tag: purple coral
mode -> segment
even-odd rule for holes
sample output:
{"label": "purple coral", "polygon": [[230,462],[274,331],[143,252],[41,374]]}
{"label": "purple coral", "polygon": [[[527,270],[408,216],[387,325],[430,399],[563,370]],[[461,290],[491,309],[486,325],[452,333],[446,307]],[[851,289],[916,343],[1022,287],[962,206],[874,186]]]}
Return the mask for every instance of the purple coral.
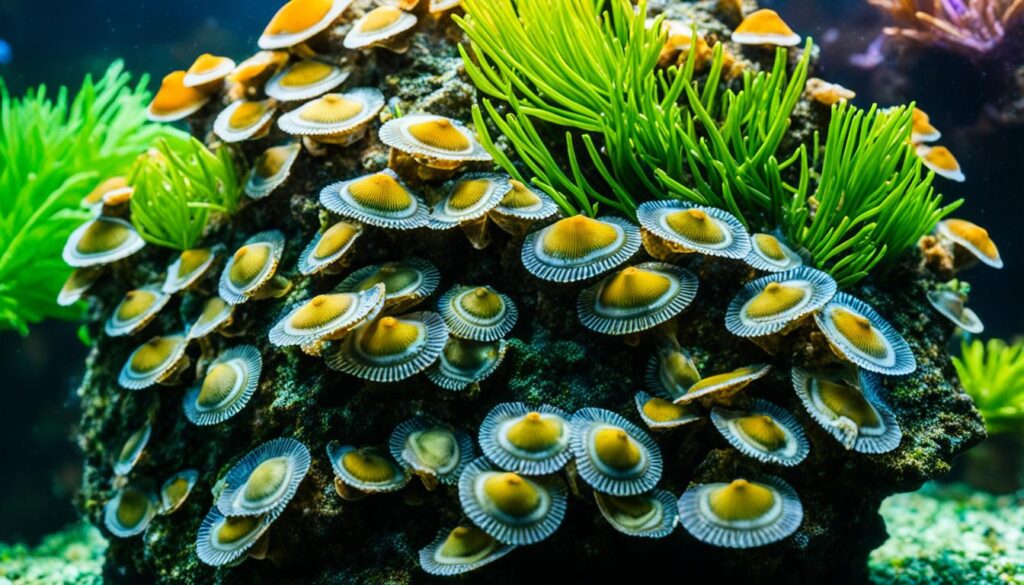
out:
{"label": "purple coral", "polygon": [[1024,13],[1024,0],[866,0],[871,4],[887,12],[896,23],[882,30],[885,36],[902,38],[963,53],[974,58],[990,53],[1001,44],[1012,26],[1019,23]]}

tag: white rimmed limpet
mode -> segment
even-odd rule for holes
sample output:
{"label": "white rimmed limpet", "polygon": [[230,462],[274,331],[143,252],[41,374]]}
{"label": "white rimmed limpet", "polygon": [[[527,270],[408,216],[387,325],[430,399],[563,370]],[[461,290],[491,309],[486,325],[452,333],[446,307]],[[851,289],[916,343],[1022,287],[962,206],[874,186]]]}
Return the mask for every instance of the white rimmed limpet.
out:
{"label": "white rimmed limpet", "polygon": [[473,440],[467,433],[421,417],[413,417],[396,426],[389,439],[389,451],[396,461],[405,468],[421,478],[427,486],[432,488],[438,481],[445,485],[455,485],[459,480],[459,476],[463,469],[474,456]]}
{"label": "white rimmed limpet", "polygon": [[129,485],[117,493],[104,507],[104,525],[110,533],[119,538],[127,538],[143,533],[157,513],[159,505],[156,496],[152,491],[142,487]]}
{"label": "white rimmed limpet", "polygon": [[644,233],[645,248],[656,258],[666,258],[659,248],[663,248],[670,253],[696,253],[727,258],[743,259],[750,253],[751,247],[750,237],[740,221],[730,214],[717,208],[699,206],[686,202],[671,200],[646,201],[637,208],[637,219]]}
{"label": "white rimmed limpet", "polygon": [[513,472],[499,471],[483,458],[478,458],[463,469],[458,483],[460,503],[466,516],[482,530],[500,542],[518,546],[537,543],[551,536],[562,523],[567,505],[566,487],[558,476],[538,476],[526,477]]}
{"label": "white rimmed limpet", "polygon": [[278,438],[262,444],[243,457],[224,477],[225,486],[215,505],[221,513],[227,516],[258,516],[266,514],[276,517],[294,496],[306,474],[311,462],[310,453],[304,444],[292,438]]}
{"label": "white rimmed limpet", "polygon": [[262,138],[268,131],[276,111],[276,102],[272,100],[253,101],[242,99],[232,103],[218,114],[214,122],[213,129],[215,134],[225,142],[231,143]]}
{"label": "white rimmed limpet", "polygon": [[573,428],[569,421],[570,416],[559,408],[545,404],[532,409],[520,401],[497,404],[488,414],[480,425],[478,440],[484,455],[500,468],[530,476],[554,473],[563,468],[573,456],[570,443],[573,435]]}
{"label": "white rimmed limpet", "polygon": [[511,188],[508,176],[495,173],[472,173],[459,177],[450,190],[432,209],[428,228],[436,230],[445,230],[485,218],[489,212],[499,204]]}
{"label": "white rimmed limpet", "polygon": [[811,417],[849,450],[870,454],[885,453],[898,447],[902,438],[902,432],[892,410],[883,397],[884,391],[877,375],[860,370],[858,377],[858,387],[836,375],[810,373],[795,367],[792,373],[793,385],[798,396]]}
{"label": "white rimmed limpet", "polygon": [[375,318],[384,306],[384,284],[379,284],[374,287],[358,293],[331,293],[318,295],[289,310],[271,329],[269,335],[270,342],[280,347],[312,344],[319,341],[340,339],[360,325]]}
{"label": "white rimmed limpet", "polygon": [[76,268],[68,277],[57,296],[56,303],[60,306],[70,306],[82,299],[84,295],[94,284],[102,272],[102,267],[89,267],[85,268]]}
{"label": "white rimmed limpet", "polygon": [[953,290],[934,290],[927,293],[928,299],[933,308],[961,329],[971,334],[981,334],[984,330],[984,325],[976,313],[966,306],[967,297],[963,293]]}
{"label": "white rimmed limpet", "polygon": [[187,74],[183,71],[174,71],[163,78],[159,89],[148,106],[147,111],[147,118],[154,122],[174,122],[185,118],[203,108],[211,100],[211,95],[197,88],[185,86],[184,81]]}
{"label": "white rimmed limpet", "polygon": [[601,514],[615,530],[630,536],[648,538],[664,538],[674,531],[678,523],[678,503],[675,496],[665,490],[654,490],[648,493],[629,496],[616,496],[595,492],[594,497]]}
{"label": "white rimmed limpet", "polygon": [[269,195],[287,180],[293,165],[301,151],[301,142],[292,142],[287,144],[271,147],[259,155],[248,174],[244,188],[246,194],[253,199],[260,199]]}
{"label": "white rimmed limpet", "polygon": [[866,303],[846,293],[840,292],[823,308],[815,314],[815,320],[819,328],[839,355],[860,367],[867,370],[890,376],[906,375],[916,370],[917,363],[909,344],[885,319]]}
{"label": "white rimmed limpet", "polygon": [[385,307],[389,312],[396,312],[413,307],[432,294],[440,281],[440,272],[433,264],[420,258],[411,257],[403,260],[367,266],[353,272],[338,285],[337,290],[343,292],[354,292],[367,290],[381,283],[386,286]]}
{"label": "white rimmed limpet", "polygon": [[836,295],[837,285],[834,279],[824,272],[805,266],[801,266],[791,270],[758,278],[744,286],[731,302],[726,313],[726,327],[731,333],[743,337],[758,337],[782,331],[791,323],[825,306]]}
{"label": "white rimmed limpet", "polygon": [[308,40],[327,29],[342,16],[353,0],[290,0],[275,13],[258,40],[258,46],[262,49],[282,49],[292,47]]}
{"label": "white rimmed limpet", "polygon": [[80,205],[93,211],[93,212],[100,213],[109,195],[115,199],[119,199],[118,194],[132,189],[128,184],[128,178],[123,176],[114,176],[105,180],[100,183],[81,200]]}
{"label": "white rimmed limpet", "polygon": [[807,457],[810,446],[805,434],[794,416],[776,405],[763,400],[754,400],[750,407],[740,410],[732,410],[716,407],[711,412],[711,419],[715,427],[732,446],[745,455],[767,463],[773,463],[787,467],[797,465]]}
{"label": "white rimmed limpet", "polygon": [[767,476],[755,480],[737,479],[727,483],[693,484],[679,499],[680,522],[695,539],[718,547],[742,549],[763,546],[786,538],[798,529],[803,519],[803,508],[797,493],[786,483],[777,477]]}
{"label": "white rimmed limpet", "polygon": [[594,218],[578,215],[560,220],[551,225],[531,233],[524,239],[521,256],[524,265],[529,272],[540,279],[560,283],[576,282],[593,277],[608,271],[625,262],[639,250],[641,244],[639,229],[629,221],[613,216]]}
{"label": "white rimmed limpet", "polygon": [[650,395],[640,390],[634,397],[638,413],[644,422],[651,430],[658,431],[675,428],[695,421],[701,418],[694,410],[685,405],[675,403],[665,398]]}
{"label": "white rimmed limpet", "polygon": [[702,378],[691,386],[685,394],[675,399],[675,404],[687,404],[695,400],[725,400],[729,398],[752,382],[765,376],[772,369],[770,364],[755,364],[748,366],[741,367],[726,373],[709,376]]}
{"label": "white rimmed limpet", "polygon": [[171,379],[189,364],[189,360],[185,353],[190,339],[183,333],[154,337],[134,350],[120,371],[118,381],[122,387],[132,390],[140,390]]}
{"label": "white rimmed limpet", "polygon": [[958,161],[949,149],[943,146],[932,146],[921,144],[916,147],[915,151],[925,167],[942,177],[957,182],[964,182],[966,178]]}
{"label": "white rimmed limpet", "polygon": [[[957,252],[961,251],[993,268],[1000,269],[1004,264],[997,247],[986,229],[966,220],[958,219],[947,219],[937,223],[936,234],[942,239],[953,243]],[[968,263],[960,261],[955,263],[960,267]]]}
{"label": "white rimmed limpet", "polygon": [[690,305],[696,295],[698,287],[698,278],[685,268],[661,262],[648,262],[622,269],[604,278],[599,282],[583,290],[578,297],[577,314],[582,324],[590,330],[609,335],[624,335],[646,331],[673,318]]}
{"label": "white rimmed limpet", "polygon": [[771,272],[784,272],[795,268],[804,264],[801,256],[775,236],[767,233],[756,233],[751,236],[751,252],[744,258],[745,262],[756,269]]}
{"label": "white rimmed limpet", "polygon": [[161,486],[159,492],[160,502],[159,515],[165,515],[172,514],[182,506],[192,491],[199,478],[199,472],[193,469],[187,469],[175,473],[166,480]]}
{"label": "white rimmed limpet", "polygon": [[196,554],[202,562],[211,566],[224,566],[242,559],[264,535],[276,517],[273,513],[251,516],[226,517],[214,505],[203,520],[198,531],[196,545]]}
{"label": "white rimmed limpet", "polygon": [[554,217],[559,211],[557,204],[548,196],[538,190],[534,189],[515,179],[507,179],[510,187],[499,203],[489,212],[488,216],[499,228],[513,236],[521,236],[525,235],[534,222],[541,221]]}
{"label": "white rimmed limpet", "polygon": [[362,325],[347,335],[326,359],[328,367],[372,382],[396,382],[410,377],[426,369],[438,360],[448,340],[448,332],[440,316],[432,312],[415,312],[396,317],[392,316],[379,317]]}
{"label": "white rimmed limpet", "polygon": [[452,336],[462,339],[481,341],[495,341],[504,337],[514,328],[518,317],[518,311],[510,296],[498,292],[489,286],[468,286],[456,285],[443,294],[438,301],[438,308]]}
{"label": "white rimmed limpet", "polygon": [[462,391],[472,385],[480,382],[496,371],[503,361],[506,351],[506,340],[490,342],[469,341],[450,336],[436,364],[426,370],[425,375],[435,384],[444,389],[452,391]]}
{"label": "white rimmed limpet", "polygon": [[490,162],[492,158],[466,126],[451,118],[429,114],[410,114],[387,122],[381,127],[379,134],[381,141],[388,146],[413,158],[417,163],[432,168],[447,170],[456,169],[469,162]]}
{"label": "white rimmed limpet", "polygon": [[134,467],[141,457],[148,443],[152,433],[152,426],[148,423],[137,430],[127,439],[114,462],[113,469],[115,475],[122,476],[127,475]]}
{"label": "white rimmed limpet", "polygon": [[646,372],[645,381],[647,388],[657,396],[667,400],[673,401],[686,394],[687,390],[694,384],[699,381],[701,377],[696,365],[687,353],[674,345],[667,345],[658,349],[656,353],[650,358]]}
{"label": "white rimmed limpet", "polygon": [[220,423],[230,418],[242,410],[251,398],[258,386],[262,369],[262,358],[256,347],[249,345],[242,345],[227,350],[221,353],[208,365],[203,381],[186,392],[183,398],[183,409],[188,420],[197,426],[206,426]]}
{"label": "white rimmed limpet", "polygon": [[188,328],[187,333],[189,339],[200,339],[221,328],[230,325],[233,319],[233,314],[234,306],[217,296],[208,299],[204,304],[202,311],[193,324]]}
{"label": "white rimmed limpet", "polygon": [[440,531],[434,541],[419,551],[420,567],[429,574],[439,576],[449,576],[467,573],[497,560],[515,549],[514,545],[503,544],[476,526],[466,526],[460,525],[449,531]]}
{"label": "white rimmed limpet", "polygon": [[311,275],[325,271],[330,272],[347,264],[345,257],[362,233],[362,226],[358,223],[347,221],[338,221],[325,230],[316,234],[300,255],[298,266],[299,272],[304,275]]}
{"label": "white rimmed limpet", "polygon": [[[275,276],[284,249],[285,241],[284,235],[279,231],[273,230],[259,233],[247,239],[244,245],[237,249],[224,268],[219,283],[219,296],[230,304],[235,305],[267,296],[280,297],[291,288],[290,282]],[[272,282],[278,278],[284,282]]]}
{"label": "white rimmed limpet", "polygon": [[748,45],[769,45],[787,47],[798,45],[801,41],[801,37],[794,32],[782,19],[776,11],[768,9],[761,9],[748,14],[732,33],[731,40],[737,44]]}
{"label": "white rimmed limpet", "polygon": [[306,100],[317,97],[332,90],[343,83],[349,76],[348,72],[333,64],[311,59],[304,59],[290,65],[270,79],[263,90],[270,97],[282,102]]}
{"label": "white rimmed limpet", "polygon": [[249,95],[256,95],[262,88],[264,83],[268,78],[286,65],[289,59],[289,53],[285,51],[260,51],[238,64],[226,80],[234,85],[229,93],[230,98],[237,99]]}
{"label": "white rimmed limpet", "polygon": [[62,253],[64,261],[71,267],[88,267],[108,264],[130,256],[144,247],[145,242],[132,225],[122,219],[100,216],[80,226],[69,236]]}
{"label": "white rimmed limpet", "polygon": [[387,229],[410,230],[425,226],[428,221],[428,212],[426,206],[419,197],[411,192],[391,169],[328,185],[320,193],[320,204],[336,214],[354,219],[373,226]]}
{"label": "white rimmed limpet", "polygon": [[[372,447],[364,447],[360,448],[349,445],[344,445],[336,441],[330,441],[326,447],[328,458],[335,473],[336,481],[342,484],[339,488],[339,494],[346,499],[354,500],[366,495],[398,491],[407,485],[411,477],[386,451]],[[345,493],[341,492],[341,487],[346,488]]]}
{"label": "white rimmed limpet", "polygon": [[363,138],[370,123],[374,120],[385,105],[384,95],[377,89],[363,87],[352,89],[344,93],[329,93],[305,104],[279,118],[278,125],[284,132],[296,136],[308,137],[319,143],[347,146]]}
{"label": "white rimmed limpet", "polygon": [[156,316],[169,300],[170,296],[155,286],[147,286],[137,289],[128,291],[106,320],[104,330],[107,335],[113,337],[128,335],[133,335],[144,329]]}
{"label": "white rimmed limpet", "polygon": [[572,415],[571,422],[574,431],[571,444],[579,477],[596,491],[612,495],[622,496],[635,495],[651,490],[661,478],[663,467],[661,452],[656,442],[645,432],[637,426],[616,413],[603,409],[588,407],[580,410]]}
{"label": "white rimmed limpet", "polygon": [[359,49],[375,47],[381,47],[395,52],[402,53],[408,48],[408,40],[404,34],[416,25],[418,18],[414,15],[404,11],[396,6],[378,6],[353,23],[352,27],[343,42],[344,47],[350,49]]}
{"label": "white rimmed limpet", "polygon": [[171,294],[181,291],[191,286],[207,273],[217,258],[223,251],[223,246],[218,245],[211,248],[197,248],[182,251],[168,267],[162,289],[164,293]]}
{"label": "white rimmed limpet", "polygon": [[236,67],[236,63],[228,57],[216,56],[209,53],[204,53],[198,57],[188,69],[183,79],[183,86],[191,88],[197,88],[203,90],[215,90]]}

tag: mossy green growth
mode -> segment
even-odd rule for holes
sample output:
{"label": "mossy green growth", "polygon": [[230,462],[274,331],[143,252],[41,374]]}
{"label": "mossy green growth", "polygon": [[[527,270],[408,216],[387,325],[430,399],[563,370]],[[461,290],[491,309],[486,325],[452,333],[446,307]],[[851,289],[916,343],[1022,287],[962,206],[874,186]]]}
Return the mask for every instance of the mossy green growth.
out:
{"label": "mossy green growth", "polygon": [[959,204],[944,207],[910,145],[910,108],[862,110],[844,103],[835,107],[824,147],[816,131],[802,144],[791,135],[790,124],[807,82],[813,45],[809,39],[792,67],[787,49],[777,49],[771,70],[745,69],[739,79],[728,79],[738,68],[725,69],[725,45],[717,43],[706,71],[698,77],[696,31],[687,57],[682,65],[660,68],[657,61],[667,39],[660,16],[649,22],[646,1],[611,0],[553,3],[543,0],[465,0],[466,18],[455,18],[471,41],[469,49],[461,48],[468,76],[484,95],[508,103],[505,115],[486,97],[473,115],[482,143],[506,171],[522,180],[522,168],[498,148],[487,130],[483,110],[511,145],[522,164],[533,174],[532,182],[556,200],[565,212],[595,215],[603,205],[630,217],[643,200],[669,197],[728,210],[752,231],[780,231],[807,253],[813,265],[831,273],[842,286],[851,286],[877,267],[889,264]]}
{"label": "mossy green growth", "polygon": [[79,205],[86,194],[104,180],[127,172],[133,160],[159,137],[180,135],[172,128],[146,123],[146,105],[150,98],[145,75],[134,83],[120,61],[115,61],[97,81],[88,76],[75,94],[64,86],[53,95],[44,85],[30,91],[22,98],[12,97],[0,77],[0,251],[0,329],[14,329],[26,335],[30,324],[46,318],[74,319],[81,315],[82,306],[61,307],[56,304],[57,295],[72,269],[62,261],[61,251],[70,233],[89,216]]}
{"label": "mossy green growth", "polygon": [[200,140],[190,137],[161,140],[155,151],[139,157],[128,182],[136,189],[131,201],[132,222],[144,240],[157,245],[182,250],[194,248],[201,238],[211,213],[233,214],[237,209],[242,193],[241,175],[234,156],[229,147],[222,146],[212,153]]}
{"label": "mossy green growth", "polygon": [[79,523],[45,537],[38,547],[32,548],[19,543],[6,544],[0,543],[0,584],[21,583],[37,585],[99,585],[103,583],[103,565],[107,542],[97,529],[85,523]]}
{"label": "mossy green growth", "polygon": [[1024,340],[1009,344],[999,339],[991,339],[987,343],[977,340],[962,343],[961,356],[952,358],[964,390],[970,395],[981,414],[990,433],[1015,432],[1024,432]]}

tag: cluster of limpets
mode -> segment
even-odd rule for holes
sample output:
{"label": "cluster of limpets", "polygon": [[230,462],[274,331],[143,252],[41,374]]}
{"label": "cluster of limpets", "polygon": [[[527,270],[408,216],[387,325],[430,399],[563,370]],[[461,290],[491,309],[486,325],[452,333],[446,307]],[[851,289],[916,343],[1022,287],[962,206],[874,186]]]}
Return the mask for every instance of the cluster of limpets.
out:
{"label": "cluster of limpets", "polygon": [[[291,0],[275,16],[259,39],[261,52],[240,63],[204,54],[187,70],[168,75],[149,109],[153,119],[179,120],[226,95],[211,129],[224,142],[260,140],[275,128],[295,138],[260,152],[246,178],[245,191],[254,202],[269,197],[287,182],[295,161],[357,144],[374,135],[390,149],[387,168],[339,178],[318,193],[325,228],[298,244],[270,225],[232,250],[219,245],[183,251],[171,260],[162,279],[125,292],[104,326],[108,336],[139,336],[175,295],[188,291],[203,298],[202,310],[192,324],[142,341],[127,357],[117,381],[129,391],[190,383],[181,396],[182,413],[192,426],[218,425],[240,414],[260,389],[264,355],[251,343],[220,344],[245,329],[236,319],[239,305],[284,299],[266,336],[272,351],[296,351],[322,360],[329,368],[377,386],[421,375],[443,390],[468,394],[501,366],[520,311],[508,290],[478,282],[447,281],[431,261],[411,256],[351,267],[362,237],[373,232],[449,231],[481,250],[490,244],[494,227],[510,235],[524,269],[546,287],[572,287],[580,327],[636,346],[643,336],[657,348],[648,363],[644,389],[632,395],[635,423],[621,413],[587,406],[571,414],[548,404],[498,403],[475,430],[425,414],[405,420],[375,444],[355,445],[336,440],[317,447],[331,466],[336,494],[348,502],[402,490],[412,481],[457,499],[464,518],[420,551],[420,565],[429,574],[452,575],[471,571],[554,534],[565,516],[569,494],[592,496],[598,512],[617,532],[641,538],[667,538],[678,525],[699,541],[730,549],[763,546],[792,536],[804,519],[798,493],[781,476],[806,460],[813,445],[795,413],[746,391],[773,370],[769,363],[753,363],[704,375],[675,339],[671,322],[682,319],[699,293],[697,264],[732,263],[753,275],[731,298],[723,325],[728,332],[770,349],[791,331],[812,329],[842,365],[819,371],[792,368],[793,401],[842,448],[871,455],[897,449],[902,435],[882,378],[913,373],[917,364],[910,345],[876,309],[842,291],[828,274],[806,265],[803,253],[777,233],[751,233],[726,210],[676,201],[647,201],[637,208],[636,221],[611,215],[562,217],[549,195],[490,168],[491,156],[462,121],[423,112],[396,117],[379,89],[345,85],[353,75],[347,62],[316,53],[324,35],[343,35],[347,50],[404,52],[417,25],[458,6],[457,0],[402,0],[357,14],[350,0]],[[298,491],[313,461],[308,446],[290,437],[261,444],[239,460],[215,482],[213,505],[199,527],[194,550],[203,562],[217,567],[265,556],[268,532]],[[117,176],[103,183],[82,202],[97,214],[70,237],[63,256],[76,269],[59,300],[70,304],[82,297],[107,264],[123,261],[144,246],[141,237],[123,217],[130,187]],[[160,486],[131,475],[153,432],[148,424],[130,436],[114,464],[116,490],[103,516],[112,535],[127,537],[142,533],[154,516],[177,511],[199,478],[193,469],[174,474]],[[662,488],[663,460],[656,438],[703,419],[754,469],[771,469],[689,486],[679,497]],[[977,261],[1000,266],[999,252],[982,228],[961,220],[946,220],[936,231],[958,268]],[[750,14],[732,37],[738,43],[793,45],[800,40],[772,11]],[[933,291],[934,306],[969,332],[981,327],[958,287]],[[321,295],[292,299],[308,279],[317,279]],[[295,266],[282,264],[286,246],[301,249]],[[191,344],[201,345],[201,359],[189,359]]]}

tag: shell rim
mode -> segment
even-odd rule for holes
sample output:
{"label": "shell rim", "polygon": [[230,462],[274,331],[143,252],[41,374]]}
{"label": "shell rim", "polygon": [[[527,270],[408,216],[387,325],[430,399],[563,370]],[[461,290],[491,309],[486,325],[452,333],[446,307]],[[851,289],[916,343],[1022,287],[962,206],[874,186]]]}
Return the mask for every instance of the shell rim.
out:
{"label": "shell rim", "polygon": [[[574,428],[571,445],[579,477],[596,491],[617,496],[637,495],[652,490],[660,480],[663,470],[662,454],[657,444],[647,432],[615,412],[593,407],[585,407],[574,413],[570,421]],[[610,477],[596,467],[590,458],[589,439],[589,429],[595,425],[616,426],[626,431],[635,442],[642,447],[646,453],[647,462],[646,469],[637,477],[626,479],[619,479]]]}
{"label": "shell rim", "polygon": [[200,409],[197,402],[201,390],[202,382],[191,387],[182,398],[183,410],[188,421],[197,426],[209,426],[221,423],[231,418],[243,410],[258,388],[262,372],[263,362],[262,357],[257,348],[251,345],[238,345],[222,352],[207,366],[207,373],[215,366],[239,359],[247,364],[245,386],[238,385],[229,396],[213,407],[206,409]]}

